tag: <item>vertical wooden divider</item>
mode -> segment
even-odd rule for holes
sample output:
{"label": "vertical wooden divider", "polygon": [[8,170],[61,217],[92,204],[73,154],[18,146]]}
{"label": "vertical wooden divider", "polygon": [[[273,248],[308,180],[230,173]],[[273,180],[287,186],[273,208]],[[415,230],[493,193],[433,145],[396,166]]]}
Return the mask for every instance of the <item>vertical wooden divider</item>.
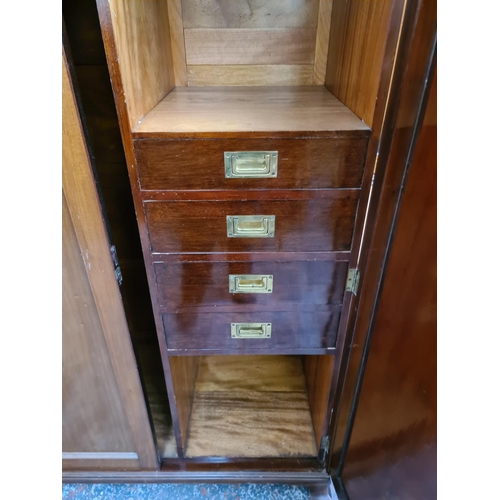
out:
{"label": "vertical wooden divider", "polygon": [[168,15],[172,54],[175,77],[175,86],[188,86],[185,48],[183,19],[182,10],[182,4],[181,0],[170,0],[168,3]]}
{"label": "vertical wooden divider", "polygon": [[304,357],[304,372],[314,432],[317,448],[320,448],[321,437],[327,435],[328,430],[327,428],[329,419],[326,411],[331,387],[331,380],[333,369],[334,355],[309,355]]}
{"label": "vertical wooden divider", "polygon": [[[167,3],[162,0],[97,0],[97,4],[103,39],[120,127],[131,185],[149,286],[151,290],[156,286],[144,212],[139,195],[140,188],[133,150],[131,131],[138,122],[167,94],[175,87],[174,59],[172,55]],[[178,454],[182,458],[187,438],[187,432],[194,385],[198,361],[196,357],[169,358],[163,330],[159,305],[155,299],[152,303],[170,406],[174,431],[176,437]]]}

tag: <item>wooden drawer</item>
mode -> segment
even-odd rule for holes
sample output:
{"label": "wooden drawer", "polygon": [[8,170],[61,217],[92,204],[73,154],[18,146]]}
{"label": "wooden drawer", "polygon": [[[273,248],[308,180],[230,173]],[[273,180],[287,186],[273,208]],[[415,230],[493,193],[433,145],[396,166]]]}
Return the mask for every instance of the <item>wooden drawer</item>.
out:
{"label": "wooden drawer", "polygon": [[[324,349],[335,346],[341,311],[341,305],[330,308],[317,308],[310,310],[276,311],[262,311],[256,310],[249,312],[239,311],[228,313],[214,313],[206,312],[199,314],[192,310],[175,313],[166,313],[162,314],[168,350],[220,350],[227,353],[264,352],[282,349]],[[271,325],[271,334],[269,338],[232,338],[232,323],[259,323]]]}
{"label": "wooden drawer", "polygon": [[[155,263],[155,272],[160,310],[173,312],[182,308],[202,306],[244,310],[253,306],[262,311],[285,310],[292,311],[306,304],[324,306],[335,304],[340,305],[343,299],[348,267],[348,261],[305,261],[280,261],[252,262],[248,261],[230,262],[203,262]],[[232,286],[234,292],[229,291]]]}
{"label": "wooden drawer", "polygon": [[[180,201],[150,202],[145,203],[145,213],[149,230],[152,253],[180,253],[245,252],[262,251],[285,252],[350,251],[353,228],[357,205],[357,195],[351,191],[331,192],[334,196],[318,199],[284,200],[218,201],[200,201],[192,202]],[[274,228],[273,237],[228,237],[227,216],[259,216],[263,226],[273,217]]]}
{"label": "wooden drawer", "polygon": [[[146,190],[196,190],[219,189],[295,189],[318,188],[360,188],[368,138],[364,137],[351,138],[303,139],[253,139],[135,140],[134,145],[141,189]],[[261,178],[225,178],[224,153],[236,151],[277,151],[277,177]]]}

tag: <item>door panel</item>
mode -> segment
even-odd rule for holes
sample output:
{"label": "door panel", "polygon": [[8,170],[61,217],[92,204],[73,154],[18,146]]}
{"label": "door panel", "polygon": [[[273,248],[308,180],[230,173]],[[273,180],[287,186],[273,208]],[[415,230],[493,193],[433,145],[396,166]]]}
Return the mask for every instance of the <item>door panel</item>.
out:
{"label": "door panel", "polygon": [[63,86],[63,269],[63,410],[62,450],[63,469],[89,470],[94,469],[157,469],[158,462],[153,438],[119,290],[115,277],[109,243],[70,77],[66,55],[63,48],[62,68]]}
{"label": "door panel", "polygon": [[65,198],[63,197],[63,250],[62,254],[63,268],[62,296],[63,300],[63,358],[62,362],[63,384],[63,431],[62,435],[63,449],[69,459],[72,454],[82,455],[84,453],[126,453],[134,450],[134,445],[128,430],[128,425],[110,360],[101,324],[85,267]]}

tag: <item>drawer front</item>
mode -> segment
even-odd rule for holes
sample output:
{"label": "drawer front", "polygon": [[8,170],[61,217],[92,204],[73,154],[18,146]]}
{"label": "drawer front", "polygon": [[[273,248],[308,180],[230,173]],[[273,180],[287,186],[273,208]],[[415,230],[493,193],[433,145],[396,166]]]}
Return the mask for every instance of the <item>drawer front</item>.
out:
{"label": "drawer front", "polygon": [[[195,190],[218,189],[295,189],[318,188],[360,188],[368,138],[308,139],[291,139],[159,140],[134,140],[134,146],[141,187],[145,190]],[[225,157],[226,152],[277,152],[277,171],[275,176],[271,174],[263,161],[258,160],[253,167],[246,159],[238,175],[244,175],[244,170],[248,171],[249,178],[235,177],[226,178]],[[261,169],[263,178],[256,177]]]}
{"label": "drawer front", "polygon": [[163,320],[168,350],[206,349],[221,350],[226,352],[265,351],[272,349],[323,349],[335,346],[341,310],[339,306],[325,310],[303,311],[265,311],[221,313],[203,313],[197,314],[193,311],[178,313],[163,313]]}
{"label": "drawer front", "polygon": [[[357,205],[357,198],[350,194],[341,194],[339,198],[325,199],[268,201],[264,200],[243,201],[149,202],[145,203],[145,213],[148,224],[152,253],[175,253],[244,252],[261,251],[284,252],[350,251],[353,228]],[[234,237],[229,228],[228,217],[238,218],[236,225],[245,237]],[[260,216],[260,222],[244,222],[242,216]],[[252,230],[257,234],[253,237],[247,237]],[[274,217],[272,229],[270,222],[270,217]],[[267,238],[261,235],[267,231]]]}
{"label": "drawer front", "polygon": [[292,311],[304,304],[324,306],[336,304],[340,305],[343,299],[348,267],[348,262],[324,261],[296,261],[282,262],[278,261],[256,262],[209,262],[155,263],[155,271],[160,308],[165,311],[175,311],[181,308],[201,306],[214,307],[233,307],[239,310],[244,310],[244,306],[254,309],[271,311],[286,309]]}

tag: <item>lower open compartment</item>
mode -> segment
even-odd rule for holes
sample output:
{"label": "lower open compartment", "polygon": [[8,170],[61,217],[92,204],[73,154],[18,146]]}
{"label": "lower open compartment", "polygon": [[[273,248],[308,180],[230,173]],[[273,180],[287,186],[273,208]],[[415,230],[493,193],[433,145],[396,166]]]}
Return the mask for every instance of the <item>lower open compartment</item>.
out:
{"label": "lower open compartment", "polygon": [[181,446],[184,457],[191,459],[206,457],[235,458],[266,458],[317,457],[321,439],[326,430],[327,410],[334,356],[264,355],[211,355],[207,356],[177,356],[169,358],[179,426]]}

